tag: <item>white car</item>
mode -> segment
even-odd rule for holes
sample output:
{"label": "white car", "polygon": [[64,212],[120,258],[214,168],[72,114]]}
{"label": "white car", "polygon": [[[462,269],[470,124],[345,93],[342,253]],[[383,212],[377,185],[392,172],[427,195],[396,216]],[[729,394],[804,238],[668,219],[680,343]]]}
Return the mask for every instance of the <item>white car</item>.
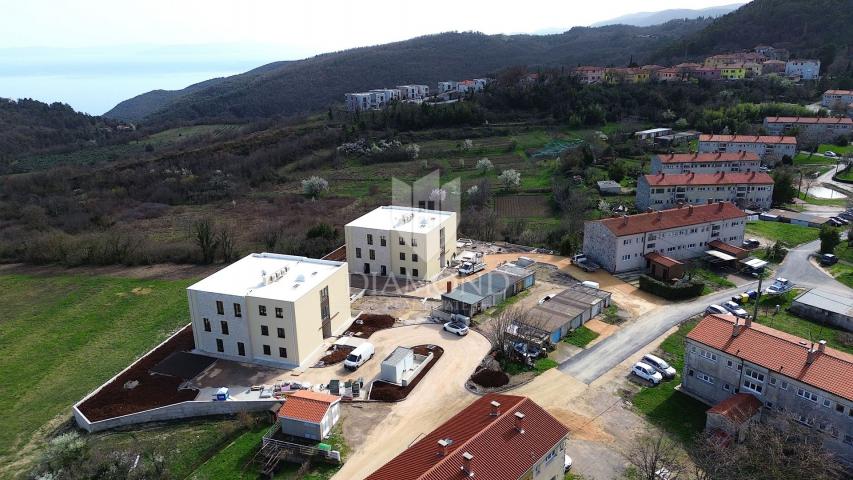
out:
{"label": "white car", "polygon": [[645,354],[641,360],[641,362],[652,367],[665,378],[669,379],[674,378],[676,374],[676,370],[664,360],[652,354]]}
{"label": "white car", "polygon": [[662,375],[651,366],[642,362],[636,362],[632,368],[631,373],[636,376],[649,382],[655,385],[660,384],[663,379]]}
{"label": "white car", "polygon": [[553,295],[545,295],[545,296],[541,298],[538,302],[540,305],[545,303],[553,298]]}
{"label": "white car", "polygon": [[777,278],[774,283],[765,289],[765,293],[769,295],[779,295],[790,291],[793,287],[792,283],[788,280],[784,278]]}
{"label": "white car", "polygon": [[726,314],[730,312],[725,308],[719,305],[713,304],[708,306],[705,310],[706,315],[707,314]]}
{"label": "white car", "polygon": [[463,336],[467,335],[469,331],[469,327],[461,323],[455,322],[448,322],[444,324],[443,328],[446,332],[453,333],[459,336]]}
{"label": "white car", "polygon": [[570,471],[571,470],[573,461],[571,457],[567,454],[565,454],[564,457],[564,473],[566,473]]}
{"label": "white car", "polygon": [[728,301],[723,304],[723,307],[729,312],[740,318],[746,318],[749,316],[748,312],[744,309],[737,303],[733,301]]}
{"label": "white car", "polygon": [[831,151],[827,151],[822,154],[826,157],[828,157],[832,158],[837,156],[837,154],[835,152]]}

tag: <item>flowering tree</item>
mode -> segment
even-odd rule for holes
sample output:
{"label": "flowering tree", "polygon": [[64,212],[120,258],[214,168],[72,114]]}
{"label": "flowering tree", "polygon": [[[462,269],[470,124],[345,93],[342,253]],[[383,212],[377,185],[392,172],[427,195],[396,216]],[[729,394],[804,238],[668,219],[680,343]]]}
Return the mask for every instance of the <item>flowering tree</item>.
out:
{"label": "flowering tree", "polygon": [[328,181],[320,177],[316,176],[311,176],[310,178],[302,180],[302,185],[303,193],[312,197],[315,197],[319,195],[323,192],[329,190],[329,185]]}
{"label": "flowering tree", "polygon": [[498,179],[504,187],[507,190],[518,187],[520,185],[521,177],[520,173],[514,169],[509,169],[504,171],[499,175]]}
{"label": "flowering tree", "polygon": [[476,167],[481,174],[485,174],[489,171],[493,170],[494,166],[492,162],[487,158],[482,158],[477,162]]}

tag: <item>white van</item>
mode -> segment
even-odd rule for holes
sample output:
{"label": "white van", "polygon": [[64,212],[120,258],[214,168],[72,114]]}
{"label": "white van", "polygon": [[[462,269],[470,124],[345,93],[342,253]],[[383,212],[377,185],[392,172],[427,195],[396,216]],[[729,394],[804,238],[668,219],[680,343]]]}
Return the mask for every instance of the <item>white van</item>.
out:
{"label": "white van", "polygon": [[580,284],[584,286],[593,288],[598,289],[600,288],[600,284],[598,282],[590,281],[584,281]]}
{"label": "white van", "polygon": [[349,370],[355,370],[357,369],[374,356],[375,350],[374,346],[368,342],[364,342],[353,350],[346,358],[344,361],[345,368]]}

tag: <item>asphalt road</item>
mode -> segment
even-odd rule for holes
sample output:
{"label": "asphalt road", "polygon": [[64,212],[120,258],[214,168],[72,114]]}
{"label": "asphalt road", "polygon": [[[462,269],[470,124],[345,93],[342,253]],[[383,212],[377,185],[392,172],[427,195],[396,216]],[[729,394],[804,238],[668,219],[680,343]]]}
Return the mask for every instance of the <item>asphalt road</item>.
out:
{"label": "asphalt road", "polygon": [[[607,338],[561,363],[557,369],[585,383],[589,384],[616,366],[670,329],[688,318],[700,313],[710,304],[719,304],[729,300],[732,295],[756,287],[758,282],[754,281],[742,286],[710,294],[691,301],[674,303],[669,306],[655,310],[638,318]],[[833,279],[808,261],[808,256],[819,248],[819,241],[814,241],[792,249],[781,266],[777,270],[777,276],[786,278],[803,287],[819,287],[852,294],[849,288]]]}

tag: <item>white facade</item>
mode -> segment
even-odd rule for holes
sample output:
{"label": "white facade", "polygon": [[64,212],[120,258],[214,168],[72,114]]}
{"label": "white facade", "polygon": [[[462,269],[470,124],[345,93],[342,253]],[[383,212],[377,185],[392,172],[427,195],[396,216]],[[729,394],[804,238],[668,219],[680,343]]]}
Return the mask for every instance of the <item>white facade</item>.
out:
{"label": "white facade", "polygon": [[718,174],[713,173],[687,174],[673,174],[643,175],[638,178],[635,203],[638,210],[650,209],[655,210],[670,209],[682,204],[699,205],[721,201],[733,203],[741,208],[760,209],[769,209],[772,204],[773,180],[768,174],[755,172],[731,173],[722,172]]}
{"label": "white facade", "polygon": [[752,153],[740,152],[733,154],[710,153],[688,154],[663,154],[653,155],[651,159],[651,174],[663,173],[668,174],[691,173],[748,172],[758,171],[760,167],[760,160],[758,156]]}
{"label": "white facade", "polygon": [[709,249],[708,244],[715,240],[737,245],[743,241],[746,218],[746,214],[729,203],[693,206],[617,218],[585,222],[583,253],[612,274],[646,268],[646,254],[656,251],[677,261],[701,256]]}
{"label": "white facade", "polygon": [[454,81],[444,81],[438,83],[438,93],[448,93],[455,92],[457,89],[458,82]]}
{"label": "white facade", "polygon": [[386,276],[397,276],[422,280],[433,279],[455,257],[456,243],[456,212],[451,212],[394,206],[382,206],[347,224],[345,230],[347,258],[352,273]]}
{"label": "white facade", "polygon": [[818,143],[829,142],[839,135],[849,135],[853,130],[853,119],[849,118],[827,117],[820,118],[816,117],[765,117],[763,126],[769,135],[781,135],[795,130],[798,132],[797,136],[800,141],[814,142]]}
{"label": "white facade", "polygon": [[762,159],[778,161],[784,156],[795,157],[797,146],[796,137],[736,135],[710,135],[704,134],[700,136],[698,148],[700,153],[716,153],[743,152],[754,153]]}
{"label": "white facade", "polygon": [[401,99],[406,100],[421,100],[425,98],[429,95],[429,87],[425,85],[402,85],[396,87],[401,93]]}
{"label": "white facade", "polygon": [[345,103],[348,111],[354,112],[367,110],[373,108],[373,97],[368,91],[363,93],[349,93],[345,94]]}
{"label": "white facade", "polygon": [[786,76],[799,78],[803,80],[814,80],[819,78],[820,74],[820,67],[821,63],[819,60],[803,59],[792,59],[787,61],[785,71]]}
{"label": "white facade", "polygon": [[207,355],[244,362],[257,363],[288,368],[301,366],[309,357],[324,346],[324,338],[343,332],[351,323],[349,304],[349,278],[346,263],[267,253],[247,256],[189,287],[187,291],[196,349]]}
{"label": "white facade", "polygon": [[670,128],[655,128],[636,132],[635,131],[634,136],[641,140],[652,140],[660,136],[669,135],[673,133],[673,130]]}
{"label": "white facade", "polygon": [[853,90],[828,90],[823,95],[821,105],[834,110],[846,111],[848,105],[853,104]]}

